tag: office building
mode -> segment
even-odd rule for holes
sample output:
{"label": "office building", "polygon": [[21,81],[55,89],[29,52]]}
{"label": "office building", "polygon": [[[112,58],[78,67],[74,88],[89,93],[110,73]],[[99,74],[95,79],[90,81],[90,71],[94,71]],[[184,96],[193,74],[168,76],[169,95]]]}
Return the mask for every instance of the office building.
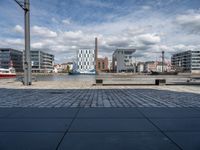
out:
{"label": "office building", "polygon": [[94,74],[96,73],[95,68],[95,50],[87,49],[79,49],[77,52],[77,66],[76,70],[78,73],[85,74]]}
{"label": "office building", "polygon": [[134,72],[135,68],[136,69],[134,60],[132,59],[134,58],[133,55],[136,50],[134,49],[117,49],[113,54],[112,58],[113,66],[113,68],[112,66],[114,72]]}
{"label": "office building", "polygon": [[32,72],[36,72],[45,73],[53,72],[54,66],[53,68],[54,63],[53,65],[54,61],[54,55],[44,52],[40,50],[33,50],[29,53],[31,54],[31,58]]}
{"label": "office building", "polygon": [[17,72],[23,72],[23,52],[18,50],[7,48],[0,48],[0,68],[4,68],[7,69],[11,67],[13,67],[16,71]]}
{"label": "office building", "polygon": [[98,71],[105,72],[109,71],[108,64],[108,58],[106,57],[104,58],[98,58],[97,61],[97,65]]}
{"label": "office building", "polygon": [[177,71],[178,72],[183,72],[196,73],[200,73],[200,51],[196,51],[190,50],[188,51],[177,53],[173,55],[172,54],[171,61],[173,70]]}

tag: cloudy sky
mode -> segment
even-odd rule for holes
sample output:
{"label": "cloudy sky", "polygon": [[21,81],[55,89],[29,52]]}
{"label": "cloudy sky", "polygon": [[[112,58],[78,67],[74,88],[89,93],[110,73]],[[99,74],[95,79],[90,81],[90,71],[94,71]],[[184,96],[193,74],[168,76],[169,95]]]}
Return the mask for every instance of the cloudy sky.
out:
{"label": "cloudy sky", "polygon": [[[106,56],[111,58],[113,51],[117,48],[133,48],[137,49],[135,56],[138,61],[153,60],[160,60],[160,51],[165,50],[167,59],[170,59],[170,55],[177,52],[192,49],[200,49],[200,0],[30,0],[31,6],[31,49],[39,49],[54,54],[57,63],[74,60],[76,54],[76,50],[80,48],[89,48],[94,49],[94,38],[98,36],[99,40],[100,57]],[[23,33],[23,12],[19,6],[12,0],[0,0],[0,47],[8,47],[22,50],[24,46]]]}

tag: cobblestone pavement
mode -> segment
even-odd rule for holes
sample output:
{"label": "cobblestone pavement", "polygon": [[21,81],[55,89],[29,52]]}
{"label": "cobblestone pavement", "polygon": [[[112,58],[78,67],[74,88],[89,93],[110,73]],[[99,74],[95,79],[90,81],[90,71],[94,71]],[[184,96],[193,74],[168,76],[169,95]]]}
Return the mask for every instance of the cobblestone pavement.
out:
{"label": "cobblestone pavement", "polygon": [[200,98],[199,87],[184,87],[186,88],[178,87],[173,87],[175,88],[165,86],[167,87],[157,87],[153,88],[149,87],[111,87],[91,87],[87,89],[10,89],[0,88],[0,107],[200,107]]}

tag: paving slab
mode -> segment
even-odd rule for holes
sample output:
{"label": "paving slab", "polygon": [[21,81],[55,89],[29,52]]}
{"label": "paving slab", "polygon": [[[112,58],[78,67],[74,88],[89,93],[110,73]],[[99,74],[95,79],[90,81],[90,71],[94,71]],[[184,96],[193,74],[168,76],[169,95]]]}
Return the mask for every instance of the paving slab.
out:
{"label": "paving slab", "polygon": [[75,120],[72,124],[71,128],[68,130],[71,132],[95,132],[93,131],[102,132],[108,132],[119,131],[117,132],[124,131],[157,131],[157,130],[148,120],[144,119],[75,119]]}
{"label": "paving slab", "polygon": [[0,118],[7,117],[11,114],[15,113],[19,111],[19,108],[1,108],[0,106]]}
{"label": "paving slab", "polygon": [[152,122],[162,130],[165,131],[200,131],[200,118],[186,118],[188,119],[182,118],[178,118],[180,119],[151,119]]}
{"label": "paving slab", "polygon": [[64,138],[59,148],[59,150],[87,150],[91,149],[100,150],[179,150],[179,148],[175,145],[167,138],[160,133],[156,132],[147,133],[143,132],[136,132],[132,133],[68,133]]}
{"label": "paving slab", "polygon": [[63,135],[63,133],[42,133],[24,132],[0,132],[0,149],[3,150],[55,150],[57,146]]}
{"label": "paving slab", "polygon": [[42,132],[63,132],[67,130],[72,120],[73,119],[17,119],[11,118],[13,119],[0,119],[0,132],[3,131],[11,131],[9,132],[16,131],[21,132],[25,131],[36,132],[44,131]]}
{"label": "paving slab", "polygon": [[144,116],[136,109],[138,108],[81,108],[77,116],[77,118],[144,118]]}
{"label": "paving slab", "polygon": [[184,150],[200,150],[200,132],[166,132],[167,135],[176,143]]}
{"label": "paving slab", "polygon": [[73,118],[76,114],[78,110],[78,108],[21,108],[17,113],[13,113],[8,117],[19,118]]}
{"label": "paving slab", "polygon": [[187,108],[171,107],[173,108],[167,107],[163,107],[159,108],[153,107],[150,107],[146,108],[138,108],[146,117],[151,118],[189,118],[187,117],[192,118],[200,118],[200,111],[199,111],[195,108]]}

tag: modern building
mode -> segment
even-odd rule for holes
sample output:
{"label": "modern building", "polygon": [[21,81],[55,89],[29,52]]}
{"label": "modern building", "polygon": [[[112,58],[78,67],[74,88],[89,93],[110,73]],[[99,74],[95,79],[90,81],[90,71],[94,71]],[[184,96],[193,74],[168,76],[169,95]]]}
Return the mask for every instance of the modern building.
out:
{"label": "modern building", "polygon": [[4,68],[7,69],[11,67],[13,67],[16,71],[17,72],[23,72],[23,52],[21,51],[9,48],[0,48],[0,68]]}
{"label": "modern building", "polygon": [[54,64],[53,65],[54,61],[54,55],[44,52],[40,50],[33,50],[30,52],[31,56],[32,72],[36,72],[45,73],[53,72],[54,68],[53,66]]}
{"label": "modern building", "polygon": [[190,51],[188,51],[177,53],[173,55],[172,54],[171,61],[172,65],[172,69],[179,72],[183,72],[196,73],[200,73],[200,51],[188,50]]}
{"label": "modern building", "polygon": [[83,74],[94,74],[96,73],[95,68],[95,50],[87,49],[79,49],[77,52],[77,63],[76,72]]}
{"label": "modern building", "polygon": [[133,55],[136,50],[134,49],[117,49],[113,54],[112,58],[113,66],[113,68],[112,66],[114,72],[134,72],[134,71],[136,68],[134,63],[135,63],[133,59],[134,58]]}
{"label": "modern building", "polygon": [[109,71],[108,64],[108,58],[106,57],[104,58],[99,58],[97,59],[97,63],[98,71],[105,72]]}

